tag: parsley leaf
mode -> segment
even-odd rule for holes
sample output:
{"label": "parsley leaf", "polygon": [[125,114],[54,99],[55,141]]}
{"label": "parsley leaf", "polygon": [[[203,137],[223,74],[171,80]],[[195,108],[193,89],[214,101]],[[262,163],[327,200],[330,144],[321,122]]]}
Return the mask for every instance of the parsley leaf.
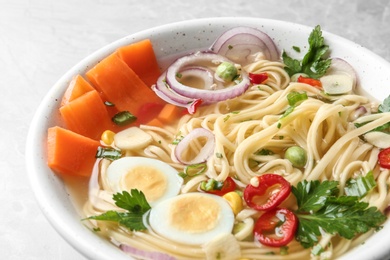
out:
{"label": "parsley leaf", "polygon": [[124,191],[121,193],[117,193],[112,196],[114,200],[116,205],[121,208],[127,210],[127,212],[119,212],[112,210],[106,212],[100,215],[86,218],[96,220],[117,222],[133,231],[139,231],[147,229],[143,222],[143,215],[151,208],[146,199],[144,194],[140,191],[133,188],[130,192]]}
{"label": "parsley leaf", "polygon": [[298,207],[298,212],[315,212],[322,208],[326,203],[329,196],[335,195],[338,190],[337,188],[338,182],[336,181],[327,181],[321,182],[317,180],[309,182],[305,180],[299,183],[298,183],[297,187],[292,186],[292,191],[297,199]]}
{"label": "parsley leaf", "polygon": [[113,195],[113,199],[115,200],[115,204],[119,207],[127,210],[134,213],[139,213],[143,214],[149,210],[151,208],[142,192],[136,189],[132,189],[129,194],[127,191],[123,191],[121,195],[121,193],[117,193]]}
{"label": "parsley leaf", "polygon": [[382,113],[386,112],[390,112],[390,96],[389,96],[385,99],[384,99],[383,103],[379,105],[378,110],[378,112]]}
{"label": "parsley leaf", "polygon": [[291,76],[302,71],[302,68],[301,63],[299,60],[291,58],[285,51],[283,51],[282,56],[283,61],[286,66],[285,68],[284,68],[287,73]]}
{"label": "parsley leaf", "polygon": [[311,78],[317,79],[324,75],[331,64],[331,59],[325,57],[329,49],[329,45],[325,45],[324,40],[321,29],[318,24],[313,30],[309,36],[308,40],[309,46],[308,52],[306,53],[301,61],[292,58],[284,51],[282,54],[283,61],[286,65],[285,69],[287,73],[291,76],[297,73],[305,73]]}
{"label": "parsley leaf", "polygon": [[146,229],[145,225],[143,223],[143,218],[142,214],[133,213],[129,212],[119,212],[111,210],[97,216],[92,216],[87,219],[91,219],[103,221],[108,221],[117,222],[133,231],[141,231]]}
{"label": "parsley leaf", "polygon": [[369,203],[359,201],[359,196],[336,196],[339,194],[338,181],[323,181],[325,182],[313,181],[308,182],[306,180],[299,183],[297,187],[293,187],[292,191],[296,198],[298,203],[298,210],[295,212],[299,220],[298,230],[297,228],[296,238],[304,248],[314,247],[318,242],[322,231],[326,232],[330,234],[337,234],[344,238],[351,239],[357,235],[368,231],[372,228],[377,228],[386,220],[386,216],[381,213],[376,207],[369,207]]}

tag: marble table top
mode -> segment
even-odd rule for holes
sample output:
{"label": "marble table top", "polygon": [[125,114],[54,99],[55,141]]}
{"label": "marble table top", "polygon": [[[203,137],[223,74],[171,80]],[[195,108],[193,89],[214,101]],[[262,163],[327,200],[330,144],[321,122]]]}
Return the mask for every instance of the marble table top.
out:
{"label": "marble table top", "polygon": [[390,2],[386,0],[369,1],[363,0],[329,0],[325,1],[305,0],[225,0],[221,1],[199,0],[195,1],[175,0],[143,1],[127,0],[85,0],[81,1],[73,0],[56,1],[44,0],[0,0],[0,86],[2,91],[0,105],[0,202],[0,259],[67,259],[80,260],[85,258],[65,242],[50,225],[40,210],[32,192],[26,171],[25,161],[25,145],[27,133],[31,119],[40,102],[51,87],[64,73],[80,60],[105,45],[118,39],[141,30],[168,23],[198,18],[229,16],[257,17],[289,21],[310,26],[320,24],[323,30],[342,36],[366,47],[390,62]]}

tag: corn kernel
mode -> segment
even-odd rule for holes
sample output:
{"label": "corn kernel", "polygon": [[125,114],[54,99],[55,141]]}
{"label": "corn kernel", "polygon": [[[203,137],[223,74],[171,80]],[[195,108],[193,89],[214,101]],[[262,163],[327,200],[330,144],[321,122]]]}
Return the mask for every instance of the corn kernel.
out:
{"label": "corn kernel", "polygon": [[114,138],[115,134],[114,132],[110,130],[107,130],[103,132],[101,136],[101,139],[105,144],[110,145],[114,142]]}
{"label": "corn kernel", "polygon": [[234,191],[227,193],[224,196],[223,194],[223,198],[227,200],[230,205],[232,209],[234,214],[237,215],[243,208],[243,204],[242,199],[238,193]]}

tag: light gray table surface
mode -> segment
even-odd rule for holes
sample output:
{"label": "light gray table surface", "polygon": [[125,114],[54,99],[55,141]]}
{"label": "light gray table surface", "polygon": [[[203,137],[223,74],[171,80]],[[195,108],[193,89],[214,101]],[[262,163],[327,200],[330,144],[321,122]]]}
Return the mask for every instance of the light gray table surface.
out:
{"label": "light gray table surface", "polygon": [[364,46],[390,61],[390,1],[386,0],[373,1],[335,0],[320,1],[310,0],[221,0],[217,1],[207,0],[186,1],[182,0],[144,0],[140,1],[130,0],[71,0],[61,1],[39,0],[0,0],[0,192],[0,259],[69,259],[76,260],[85,258],[64,241],[50,225],[40,210],[30,186],[25,164],[25,145],[27,133],[31,119],[40,102],[51,87],[65,72],[83,58],[107,44],[130,34],[155,26],[190,19],[226,16],[240,16],[265,18],[289,21],[311,26],[320,24],[323,30],[342,36]]}

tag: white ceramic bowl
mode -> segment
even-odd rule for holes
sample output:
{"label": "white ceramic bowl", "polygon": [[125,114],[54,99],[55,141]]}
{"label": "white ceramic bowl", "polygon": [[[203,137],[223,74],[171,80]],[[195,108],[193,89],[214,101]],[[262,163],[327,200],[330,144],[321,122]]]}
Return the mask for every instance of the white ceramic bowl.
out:
{"label": "white ceramic bowl", "polygon": [[[147,38],[151,39],[158,58],[210,46],[217,36],[227,29],[241,25],[256,27],[265,32],[275,41],[280,50],[291,50],[292,46],[307,46],[307,38],[313,28],[291,23],[253,18],[208,18],[165,25],[133,34],[110,44],[99,50],[78,63],[61,78],[49,91],[40,105],[32,121],[26,145],[26,160],[28,173],[34,193],[44,214],[60,235],[82,254],[91,259],[129,259],[129,257],[107,241],[101,238],[83,226],[78,213],[74,206],[63,182],[48,167],[46,163],[47,154],[45,145],[48,126],[62,125],[58,112],[58,108],[63,94],[72,77],[85,72],[100,60],[110,54],[118,47]],[[327,32],[322,32],[332,51],[332,56],[343,58],[352,64],[356,70],[359,77],[360,84],[365,87],[364,91],[368,92],[375,98],[381,100],[389,95],[390,71],[390,64],[383,59],[357,44]],[[342,259],[382,259],[390,253],[390,223],[388,220],[383,229],[370,238],[362,245],[345,255]]]}

